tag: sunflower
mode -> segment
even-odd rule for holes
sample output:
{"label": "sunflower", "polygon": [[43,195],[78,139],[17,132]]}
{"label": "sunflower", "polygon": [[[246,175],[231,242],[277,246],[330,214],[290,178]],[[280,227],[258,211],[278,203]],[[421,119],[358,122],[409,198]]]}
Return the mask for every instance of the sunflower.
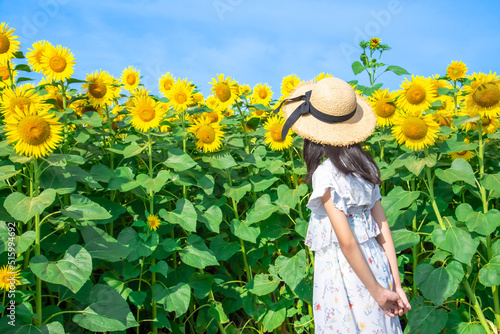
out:
{"label": "sunflower", "polygon": [[138,86],[140,80],[139,75],[140,77],[140,71],[136,69],[132,66],[127,67],[129,68],[124,69],[121,76],[120,82],[124,87],[126,89],[130,92],[134,91]]}
{"label": "sunflower", "polygon": [[452,89],[453,87],[447,80],[439,79],[439,74],[432,75],[434,76],[429,77],[432,87],[432,91],[434,96],[438,96],[439,95],[438,90],[438,88],[445,88]]}
{"label": "sunflower", "polygon": [[448,154],[452,160],[457,160],[455,159],[461,158],[467,161],[468,161],[475,156],[475,152],[467,150],[463,150],[465,151],[455,152],[453,152]]}
{"label": "sunflower", "polygon": [[[494,116],[493,117],[483,116],[485,117],[481,117],[482,133],[484,135],[488,133],[492,134],[496,132],[499,127],[500,124],[498,118]],[[478,130],[479,128],[477,122],[469,122],[462,124],[461,128],[467,131],[474,130]]]}
{"label": "sunflower", "polygon": [[272,115],[274,116],[269,117],[267,121],[264,125],[264,129],[269,131],[265,133],[265,143],[269,145],[271,149],[281,151],[288,148],[292,146],[293,140],[291,134],[291,129],[288,133],[283,142],[282,139],[282,131],[285,119],[276,115]]}
{"label": "sunflower", "polygon": [[82,85],[82,89],[88,97],[90,102],[95,106],[100,106],[106,104],[110,104],[114,99],[118,97],[117,90],[111,86],[115,83],[114,78],[105,71],[98,70],[91,74],[87,74],[86,81],[87,82]]}
{"label": "sunflower", "polygon": [[25,84],[17,86],[12,89],[10,87],[2,91],[2,99],[1,106],[4,117],[8,117],[16,112],[16,107],[23,111],[25,106],[30,107],[28,106],[34,105],[38,108],[41,102],[41,98],[39,94],[35,93],[35,86],[32,84]]}
{"label": "sunflower", "polygon": [[169,104],[173,107],[174,110],[178,111],[182,111],[186,109],[186,108],[193,103],[193,92],[194,88],[188,80],[187,78],[183,79],[184,80],[178,79],[175,81],[167,92],[166,96],[169,100]]}
{"label": "sunflower", "polygon": [[204,103],[204,98],[202,93],[201,92],[197,92],[192,95],[193,103],[199,105],[197,106],[202,106]]}
{"label": "sunflower", "polygon": [[0,290],[4,290],[6,291],[10,290],[12,284],[13,285],[19,285],[21,284],[19,280],[18,280],[20,275],[18,270],[12,271],[10,270],[8,265],[4,265],[4,266],[0,268]]}
{"label": "sunflower", "polygon": [[379,45],[381,41],[379,38],[375,37],[374,37],[370,39],[370,49],[376,49]]}
{"label": "sunflower", "polygon": [[[0,83],[2,83],[5,85],[10,85],[10,74],[12,70],[12,72],[13,80],[17,75],[17,71],[14,71],[14,66],[10,60],[0,60]],[[11,70],[9,71],[9,66]]]}
{"label": "sunflower", "polygon": [[15,52],[19,50],[20,46],[20,42],[16,40],[19,36],[11,36],[16,29],[10,28],[4,21],[0,25],[0,60],[9,60],[13,57]]}
{"label": "sunflower", "polygon": [[464,63],[460,61],[459,62],[455,61],[451,61],[453,62],[447,67],[447,75],[451,80],[455,81],[459,79],[465,78],[465,75],[468,69]]}
{"label": "sunflower", "polygon": [[212,85],[211,92],[217,97],[218,101],[218,106],[224,109],[230,106],[237,100],[238,96],[237,91],[238,91],[237,84],[231,80],[231,77],[224,78],[224,74],[217,74],[216,78],[213,78],[210,84]]}
{"label": "sunflower", "polygon": [[362,96],[363,94],[363,92],[357,89],[356,85],[352,83],[349,83],[349,84],[354,90],[356,95],[357,94],[358,96]]}
{"label": "sunflower", "polygon": [[38,108],[33,104],[29,106],[25,106],[22,110],[16,107],[16,112],[5,120],[6,135],[11,143],[16,143],[14,147],[15,151],[24,155],[36,158],[47,155],[53,151],[62,140],[61,134],[63,127],[53,114],[49,114],[45,109]]}
{"label": "sunflower", "polygon": [[213,152],[219,149],[222,145],[222,141],[224,133],[220,128],[219,123],[211,123],[210,119],[203,116],[198,119],[194,120],[194,124],[188,129],[197,137],[196,148],[199,150],[203,150],[203,152]]}
{"label": "sunflower", "polygon": [[294,74],[290,74],[290,75],[283,77],[281,87],[281,96],[285,99],[300,82],[300,79]]}
{"label": "sunflower", "polygon": [[434,144],[440,128],[439,124],[435,122],[431,114],[424,115],[422,112],[399,112],[394,116],[393,123],[392,134],[395,136],[399,144],[403,144],[410,149],[415,151],[422,150],[423,148]]}
{"label": "sunflower", "polygon": [[266,116],[266,112],[263,110],[256,108],[252,106],[248,108],[251,112],[251,117],[249,118],[261,118]]}
{"label": "sunflower", "polygon": [[168,92],[173,84],[175,80],[173,76],[172,76],[170,72],[168,72],[159,78],[159,90],[162,95],[166,97]]}
{"label": "sunflower", "polygon": [[42,57],[42,56],[46,51],[48,49],[53,47],[50,43],[44,40],[40,41],[39,41],[32,44],[33,49],[28,49],[29,51],[26,55],[27,60],[29,65],[34,72],[41,73],[43,70],[42,61],[41,63]]}
{"label": "sunflower", "polygon": [[478,73],[474,73],[470,79],[474,79],[470,86],[464,86],[464,92],[468,94],[465,99],[465,107],[469,110],[469,115],[473,116],[478,113],[482,116],[490,116],[493,114],[498,114],[500,107],[500,77],[490,71],[490,74]]}
{"label": "sunflower", "polygon": [[69,78],[70,78],[74,71],[75,59],[73,55],[68,48],[59,45],[56,47],[46,47],[40,58],[40,62],[42,70],[42,74],[46,76],[49,80],[64,81]]}
{"label": "sunflower", "polygon": [[130,114],[132,118],[131,124],[139,131],[146,132],[150,129],[158,127],[164,116],[165,112],[161,107],[160,109],[159,103],[149,96],[140,96],[132,98],[134,106],[130,109]]}
{"label": "sunflower", "polygon": [[157,229],[161,224],[161,222],[157,215],[151,215],[151,213],[148,217],[147,222],[148,227],[152,230],[156,231]]}
{"label": "sunflower", "polygon": [[389,126],[393,124],[393,119],[396,112],[396,105],[395,101],[397,96],[397,92],[389,92],[389,89],[380,89],[375,91],[369,101],[377,117],[377,125],[382,127]]}
{"label": "sunflower", "polygon": [[213,95],[209,95],[205,100],[205,106],[213,110],[219,109],[218,106],[218,102],[217,98]]}
{"label": "sunflower", "polygon": [[243,84],[245,85],[239,85],[239,95],[243,95],[246,96],[253,92],[248,84]]}
{"label": "sunflower", "polygon": [[210,121],[211,125],[213,123],[220,123],[220,122],[224,117],[224,116],[221,111],[216,109],[209,112],[204,113],[201,115],[205,117]]}
{"label": "sunflower", "polygon": [[325,78],[332,77],[333,77],[333,75],[323,72],[319,74],[315,77],[315,81],[318,82],[323,79]]}
{"label": "sunflower", "polygon": [[81,99],[81,100],[74,101],[71,105],[75,113],[81,117],[84,113],[91,112],[97,112],[103,120],[105,117],[105,112],[103,108],[99,106],[95,106],[90,103],[86,100]]}
{"label": "sunflower", "polygon": [[142,96],[145,97],[150,95],[152,93],[147,88],[143,86],[139,86],[133,91],[131,93],[133,97],[138,97]]}
{"label": "sunflower", "polygon": [[412,75],[411,82],[406,77],[404,82],[401,85],[402,90],[398,91],[398,97],[397,104],[398,108],[412,112],[424,111],[430,108],[432,102],[434,101],[435,97],[432,90],[432,84],[427,78]]}
{"label": "sunflower", "polygon": [[263,84],[259,83],[254,87],[253,92],[251,99],[251,103],[256,104],[261,104],[265,106],[269,106],[273,93],[270,87],[267,83]]}

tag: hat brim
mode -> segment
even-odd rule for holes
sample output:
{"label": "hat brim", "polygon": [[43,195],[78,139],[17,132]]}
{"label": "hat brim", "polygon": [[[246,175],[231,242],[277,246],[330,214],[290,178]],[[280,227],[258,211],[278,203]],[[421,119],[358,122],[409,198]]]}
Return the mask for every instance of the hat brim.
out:
{"label": "hat brim", "polygon": [[[293,131],[302,137],[320,144],[338,146],[346,146],[364,141],[372,134],[375,129],[377,122],[376,116],[368,103],[363,97],[356,95],[357,103],[356,112],[353,117],[346,121],[338,123],[326,123],[319,120],[310,114],[301,115],[298,119],[292,126]],[[297,87],[287,98],[291,98],[302,95],[313,88],[316,82],[305,83]],[[287,120],[293,112],[303,101],[286,102],[282,108],[283,115]]]}

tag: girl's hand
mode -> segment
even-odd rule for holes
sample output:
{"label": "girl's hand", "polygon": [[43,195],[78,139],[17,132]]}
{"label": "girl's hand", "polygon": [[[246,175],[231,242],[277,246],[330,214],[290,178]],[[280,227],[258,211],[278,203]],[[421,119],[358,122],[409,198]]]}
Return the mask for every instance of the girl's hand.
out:
{"label": "girl's hand", "polygon": [[398,315],[406,314],[411,308],[411,306],[408,300],[405,292],[402,288],[401,286],[396,286],[395,291],[399,296],[403,302],[404,308],[402,309],[403,313]]}
{"label": "girl's hand", "polygon": [[388,316],[393,317],[397,315],[402,315],[405,308],[405,306],[399,294],[394,291],[389,290],[381,287],[376,293],[372,295],[376,301],[382,309]]}

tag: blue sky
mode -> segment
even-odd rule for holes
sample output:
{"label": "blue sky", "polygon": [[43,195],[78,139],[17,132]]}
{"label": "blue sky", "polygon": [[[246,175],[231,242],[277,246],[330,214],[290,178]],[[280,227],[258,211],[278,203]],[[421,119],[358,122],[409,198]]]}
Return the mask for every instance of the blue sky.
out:
{"label": "blue sky", "polygon": [[[400,66],[417,75],[444,74],[447,66],[452,60],[462,60],[468,67],[470,72],[500,72],[498,59],[500,52],[498,16],[500,5],[499,1],[468,1],[392,0],[380,1],[276,0],[186,0],[182,1],[160,0],[0,0],[1,21],[16,29],[24,53],[35,41],[44,40],[70,48],[76,59],[75,78],[85,79],[86,74],[102,68],[118,78],[123,69],[131,65],[139,69],[144,77],[142,81],[153,93],[158,93],[158,78],[169,71],[176,77],[187,77],[200,87],[205,96],[209,94],[211,80],[217,73],[222,73],[252,87],[259,82],[269,83],[278,99],[282,77],[294,73],[304,80],[312,80],[319,72],[328,72],[347,81],[357,79],[363,84],[369,83],[365,74],[354,76],[350,67],[352,62],[358,59],[358,45],[360,40],[376,36],[393,48],[382,56],[385,63]],[[403,78],[387,72],[379,79],[387,88],[398,89]]]}

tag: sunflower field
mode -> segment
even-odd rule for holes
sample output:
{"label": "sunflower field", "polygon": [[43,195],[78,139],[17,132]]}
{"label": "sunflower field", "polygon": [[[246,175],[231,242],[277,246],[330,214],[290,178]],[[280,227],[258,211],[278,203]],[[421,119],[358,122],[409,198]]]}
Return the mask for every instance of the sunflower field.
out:
{"label": "sunflower field", "polygon": [[[312,294],[314,255],[304,244],[308,223],[307,201],[311,188],[300,179],[306,172],[301,153],[302,139],[291,132],[281,141],[282,116],[272,110],[303,81],[293,74],[284,77],[278,95],[266,83],[250,87],[222,74],[215,75],[206,96],[191,82],[168,73],[159,78],[159,96],[153,95],[142,83],[139,69],[126,67],[119,79],[100,69],[82,78],[72,78],[76,60],[68,48],[40,40],[23,52],[13,27],[0,23],[0,109],[2,125],[0,132],[0,333],[8,333],[314,333]],[[378,76],[410,74],[401,67],[380,63],[382,53],[390,49],[377,38],[361,43],[361,58],[352,65],[354,74],[370,78],[368,87],[351,80],[354,90],[370,102],[379,120],[376,132],[363,144],[379,164],[382,177],[382,203],[390,223],[398,256],[400,275],[413,309],[401,319],[406,333],[499,333],[500,235],[500,158],[499,154],[500,78],[495,72],[467,74],[466,64],[454,61],[440,74],[430,77],[414,76],[404,79],[398,92],[383,89]],[[332,75],[321,73],[316,81]]]}

